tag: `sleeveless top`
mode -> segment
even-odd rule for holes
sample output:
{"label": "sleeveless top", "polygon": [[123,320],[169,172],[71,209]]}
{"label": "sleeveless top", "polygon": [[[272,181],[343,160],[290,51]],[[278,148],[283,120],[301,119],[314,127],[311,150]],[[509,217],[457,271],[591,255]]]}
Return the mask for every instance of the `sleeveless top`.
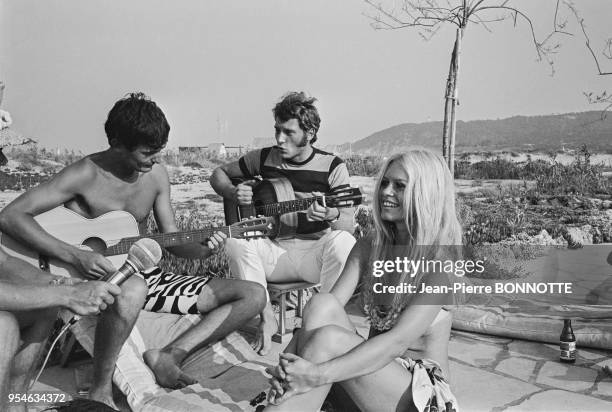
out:
{"label": "sleeveless top", "polygon": [[[361,293],[363,309],[371,326],[370,337],[391,329],[396,323],[403,310],[409,305],[413,295],[406,293],[395,293],[389,297],[389,293],[383,294],[378,294],[373,291],[374,284],[382,281],[383,277],[377,278],[372,275],[372,256],[368,253],[360,253],[360,275],[362,287]],[[373,238],[369,236],[359,240],[361,250],[366,251],[373,251]],[[385,285],[398,285],[410,278],[405,273],[401,273],[397,282],[387,283]],[[443,309],[447,310],[451,309],[450,305],[443,305]],[[385,276],[390,276],[399,275],[396,273],[382,275]]]}

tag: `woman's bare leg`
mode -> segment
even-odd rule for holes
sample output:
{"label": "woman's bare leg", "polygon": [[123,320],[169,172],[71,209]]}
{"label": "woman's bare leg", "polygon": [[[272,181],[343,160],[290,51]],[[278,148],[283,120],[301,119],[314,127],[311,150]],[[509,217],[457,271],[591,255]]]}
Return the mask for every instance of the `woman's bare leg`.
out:
{"label": "woman's bare leg", "polygon": [[[318,347],[328,334],[327,329],[333,327],[345,331],[347,336],[355,340],[353,347],[363,340],[354,332],[355,328],[351,323],[344,309],[333,295],[325,293],[320,293],[311,298],[305,309],[301,328],[290,345],[294,347],[296,354],[312,362],[322,362],[335,357],[327,351],[331,348],[324,346],[326,350]],[[291,398],[279,405],[275,406],[271,405],[267,407],[265,411],[294,411],[319,410],[332,385],[324,385],[306,393]]]}
{"label": "woman's bare leg", "polygon": [[[325,294],[320,294],[312,298],[304,320],[304,324],[297,341],[297,347],[298,355],[312,362],[320,363],[341,355],[363,342],[362,338],[356,334],[344,310],[333,296]],[[401,365],[397,362],[393,361],[377,372],[347,381],[341,384],[355,402],[363,411],[408,410],[413,407],[410,386],[412,375]],[[303,394],[297,395],[277,406],[269,406],[265,411],[272,411],[319,410],[332,385],[324,385]]]}

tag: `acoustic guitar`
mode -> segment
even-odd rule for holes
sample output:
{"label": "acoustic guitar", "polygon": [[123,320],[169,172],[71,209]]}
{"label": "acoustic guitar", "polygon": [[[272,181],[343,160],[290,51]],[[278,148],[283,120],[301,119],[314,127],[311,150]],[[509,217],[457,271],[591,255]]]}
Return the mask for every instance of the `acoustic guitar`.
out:
{"label": "acoustic guitar", "polygon": [[[266,236],[273,232],[274,219],[264,217],[240,221],[229,226],[182,231],[178,232],[149,234],[145,236],[140,235],[137,221],[130,213],[122,211],[112,211],[93,219],[86,218],[67,208],[60,206],[36,216],[35,220],[51,235],[65,242],[78,247],[95,251],[107,257],[116,267],[120,267],[125,261],[130,246],[138,240],[144,237],[156,240],[162,247],[174,246],[205,241],[215,232],[220,231],[226,234],[228,238],[237,238],[252,239]],[[7,235],[3,233],[0,239],[0,245],[7,253],[42,269],[57,275],[77,275],[78,273],[70,264],[43,256]]]}
{"label": "acoustic guitar", "polygon": [[[353,207],[362,203],[363,195],[359,189],[351,187],[338,190],[328,194],[306,198],[296,199],[292,186],[289,180],[285,178],[272,178],[259,181],[253,187],[253,203],[248,205],[240,205],[228,199],[224,199],[224,210],[226,224],[231,224],[245,218],[256,216],[275,217],[274,231],[268,235],[269,238],[294,236],[298,221],[297,212],[305,211],[316,201],[325,206],[338,208]],[[232,182],[236,184],[236,179]]]}

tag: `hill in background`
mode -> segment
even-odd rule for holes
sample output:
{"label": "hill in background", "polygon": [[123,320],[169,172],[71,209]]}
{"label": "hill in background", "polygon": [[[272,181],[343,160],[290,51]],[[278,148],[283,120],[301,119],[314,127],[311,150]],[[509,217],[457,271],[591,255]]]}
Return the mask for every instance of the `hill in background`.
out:
{"label": "hill in background", "polygon": [[[531,151],[532,150],[543,151],[578,148],[585,143],[591,152],[612,152],[612,114],[602,121],[602,111],[591,111],[587,112],[539,116],[516,116],[504,119],[492,120],[457,121],[456,153],[489,150]],[[364,154],[388,154],[416,146],[422,146],[437,149],[441,148],[442,121],[421,123],[405,123],[382,130],[351,144],[347,143],[337,146],[334,151]]]}

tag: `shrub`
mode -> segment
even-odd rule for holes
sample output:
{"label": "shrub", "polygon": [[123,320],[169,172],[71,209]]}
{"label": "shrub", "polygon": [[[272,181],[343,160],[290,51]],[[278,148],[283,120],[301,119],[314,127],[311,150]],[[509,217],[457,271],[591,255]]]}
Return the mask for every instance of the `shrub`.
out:
{"label": "shrub", "polygon": [[591,155],[586,146],[583,146],[570,165],[564,165],[554,160],[550,166],[541,170],[539,174],[535,176],[536,184],[536,191],[541,194],[550,195],[563,195],[567,194],[586,195],[609,194],[612,190],[612,181],[603,175],[604,167],[601,165],[592,165],[590,159]]}
{"label": "shrub", "polygon": [[377,156],[366,156],[352,155],[344,160],[349,172],[350,176],[373,176],[377,175],[383,163],[384,158]]}
{"label": "shrub", "polygon": [[472,164],[467,161],[460,161],[455,163],[455,177],[461,179],[517,179],[521,178],[520,173],[520,164],[498,157],[492,160],[486,160],[477,162]]}
{"label": "shrub", "polygon": [[[228,277],[229,272],[227,256],[223,247],[219,252],[205,259],[187,259],[178,257],[170,253],[164,249],[160,266],[163,270],[179,274],[184,274],[208,276],[224,278]],[[218,225],[220,217],[214,217],[193,208],[187,215],[176,216],[177,225],[180,231],[208,228]],[[147,233],[159,233],[151,213],[147,222]]]}
{"label": "shrub", "polygon": [[233,161],[238,160],[239,156],[236,154],[232,154],[226,157],[219,157],[215,154],[199,150],[175,152],[170,150],[166,150],[161,153],[161,163],[170,166],[189,166],[198,165],[203,168],[215,168],[220,165]]}
{"label": "shrub", "polygon": [[595,165],[590,162],[591,155],[587,147],[583,146],[577,154],[571,164],[565,165],[556,160],[556,154],[550,154],[550,160],[534,160],[529,155],[526,162],[516,163],[499,157],[478,162],[472,164],[466,160],[460,160],[455,163],[455,177],[459,179],[512,179],[535,180],[536,186],[529,195],[537,197],[537,195],[564,195],[568,194],[585,195],[609,194],[612,190],[612,180],[604,175],[605,167],[601,165]]}

